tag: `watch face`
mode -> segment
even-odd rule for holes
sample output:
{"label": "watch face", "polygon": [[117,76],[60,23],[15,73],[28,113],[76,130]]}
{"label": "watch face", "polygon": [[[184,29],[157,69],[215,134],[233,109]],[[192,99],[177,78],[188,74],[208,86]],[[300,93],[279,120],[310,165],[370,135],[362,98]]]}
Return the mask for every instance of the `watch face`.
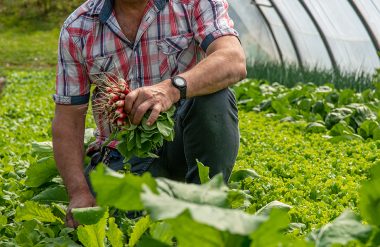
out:
{"label": "watch face", "polygon": [[186,81],[182,78],[178,77],[174,79],[174,83],[178,86],[180,87],[184,87],[186,85]]}

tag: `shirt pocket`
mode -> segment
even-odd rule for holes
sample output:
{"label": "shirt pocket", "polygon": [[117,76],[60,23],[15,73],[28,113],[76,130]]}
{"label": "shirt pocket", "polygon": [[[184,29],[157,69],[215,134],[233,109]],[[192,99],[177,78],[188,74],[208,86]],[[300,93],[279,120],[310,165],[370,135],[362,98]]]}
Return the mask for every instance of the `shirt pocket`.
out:
{"label": "shirt pocket", "polygon": [[86,60],[86,64],[87,72],[91,80],[103,74],[113,72],[115,65],[114,61],[113,60],[113,55],[109,55],[105,56],[100,56],[92,58],[90,58]]}
{"label": "shirt pocket", "polygon": [[179,64],[183,55],[187,50],[193,40],[194,33],[190,33],[186,34],[178,35],[175,36],[167,37],[161,40],[157,41],[158,50],[159,54],[159,69],[162,80],[167,79],[181,72]]}

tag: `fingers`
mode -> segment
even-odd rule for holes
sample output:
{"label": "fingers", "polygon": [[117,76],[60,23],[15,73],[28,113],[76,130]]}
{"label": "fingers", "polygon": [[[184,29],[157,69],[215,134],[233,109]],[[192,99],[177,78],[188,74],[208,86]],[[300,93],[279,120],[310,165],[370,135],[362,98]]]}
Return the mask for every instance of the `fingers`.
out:
{"label": "fingers", "polygon": [[151,113],[148,119],[147,123],[149,126],[153,124],[158,118],[160,114],[162,109],[159,105],[155,105],[153,108]]}
{"label": "fingers", "polygon": [[126,96],[125,101],[124,111],[128,114],[132,124],[137,125],[141,122],[143,118],[147,111],[151,109],[152,111],[148,119],[147,123],[151,125],[156,121],[160,113],[165,110],[169,109],[172,103],[163,89],[158,85],[153,86],[145,87],[134,90]]}
{"label": "fingers", "polygon": [[133,109],[131,113],[131,117],[132,121],[133,124],[137,125],[140,123],[146,112],[154,106],[154,102],[152,101],[146,101],[144,102]]}
{"label": "fingers", "polygon": [[71,210],[70,208],[67,212],[66,217],[66,226],[72,228],[77,228],[79,224],[75,221],[71,212]]}
{"label": "fingers", "polygon": [[129,114],[131,113],[136,100],[138,99],[139,93],[139,91],[141,90],[137,89],[132,91],[127,95],[126,94],[125,100],[124,111]]}

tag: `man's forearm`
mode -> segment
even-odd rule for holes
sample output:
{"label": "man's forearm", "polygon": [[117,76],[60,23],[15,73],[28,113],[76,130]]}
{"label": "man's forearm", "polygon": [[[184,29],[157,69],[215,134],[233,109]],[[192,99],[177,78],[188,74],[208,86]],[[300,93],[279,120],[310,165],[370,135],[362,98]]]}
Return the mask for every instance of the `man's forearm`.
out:
{"label": "man's forearm", "polygon": [[63,123],[56,117],[53,123],[53,140],[54,154],[58,170],[65,183],[70,198],[74,197],[76,194],[89,193],[90,191],[85,178],[83,170],[84,150],[83,140],[84,138],[84,124],[76,124],[67,122]]}
{"label": "man's forearm", "polygon": [[185,78],[188,83],[187,88],[187,97],[190,98],[195,96],[206,95],[221,90],[245,78],[246,76],[246,61],[244,52],[236,37],[229,36],[231,37],[225,37],[225,41],[221,43],[214,43],[215,47],[210,47],[212,50],[208,56],[192,69],[180,75]]}

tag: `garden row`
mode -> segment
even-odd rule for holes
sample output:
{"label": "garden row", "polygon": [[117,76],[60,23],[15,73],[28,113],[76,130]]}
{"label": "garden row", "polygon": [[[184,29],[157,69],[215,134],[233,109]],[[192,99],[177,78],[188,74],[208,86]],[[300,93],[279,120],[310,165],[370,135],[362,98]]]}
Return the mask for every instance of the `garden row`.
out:
{"label": "garden row", "polygon": [[[95,188],[99,207],[74,211],[74,215],[83,225],[76,230],[65,228],[64,223],[67,195],[57,172],[52,154],[50,126],[53,114],[53,103],[50,96],[53,92],[54,73],[8,73],[8,84],[1,97],[0,116],[1,125],[0,132],[0,245],[15,246],[116,246],[174,246],[279,246],[329,246],[333,243],[359,245],[379,245],[379,209],[377,203],[380,197],[380,178],[375,176],[371,182],[363,182],[370,177],[370,168],[380,160],[379,152],[380,142],[371,140],[365,141],[359,139],[335,143],[330,141],[319,133],[307,133],[308,124],[300,114],[284,115],[280,118],[293,117],[295,121],[279,121],[263,113],[245,112],[240,114],[241,146],[237,163],[229,184],[225,185],[219,175],[209,180],[207,168],[199,164],[202,186],[184,184],[164,179],[156,179],[147,174],[141,177],[111,172],[100,166],[91,176]],[[143,216],[131,221],[128,212],[143,210]],[[92,130],[87,130],[85,143],[90,142]],[[359,214],[370,224],[362,224]],[[93,122],[88,118],[87,127],[93,127]],[[254,107],[268,96],[257,94],[262,99]],[[366,102],[349,102],[367,105]],[[288,108],[292,111],[293,107],[290,103]]]}

